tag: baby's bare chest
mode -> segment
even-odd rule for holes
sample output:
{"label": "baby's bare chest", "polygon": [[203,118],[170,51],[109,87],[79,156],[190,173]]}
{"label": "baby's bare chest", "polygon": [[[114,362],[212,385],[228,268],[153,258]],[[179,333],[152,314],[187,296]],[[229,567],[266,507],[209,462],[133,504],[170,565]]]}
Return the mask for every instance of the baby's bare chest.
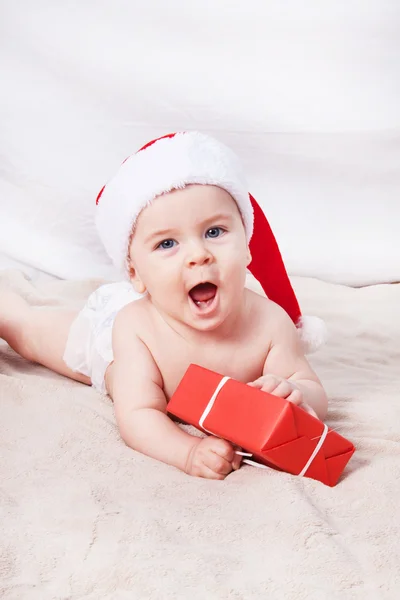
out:
{"label": "baby's bare chest", "polygon": [[163,334],[159,333],[156,339],[149,335],[146,343],[162,375],[164,392],[168,400],[171,397],[189,365],[196,364],[203,367],[244,382],[252,381],[261,375],[268,348],[268,339],[244,339],[237,342],[227,341],[217,343],[207,342],[190,343],[174,335]]}

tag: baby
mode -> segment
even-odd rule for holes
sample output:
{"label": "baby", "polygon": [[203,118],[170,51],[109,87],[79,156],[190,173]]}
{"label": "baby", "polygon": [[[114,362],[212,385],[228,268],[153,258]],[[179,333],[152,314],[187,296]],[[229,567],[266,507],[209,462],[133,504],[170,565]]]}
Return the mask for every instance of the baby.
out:
{"label": "baby", "polygon": [[[114,402],[116,419],[122,439],[132,448],[193,475],[220,480],[240,466],[240,457],[229,442],[211,436],[204,438],[190,435],[169,418],[167,411],[168,402],[189,365],[194,363],[289,400],[323,419],[327,410],[327,398],[321,383],[304,356],[307,319],[302,317],[273,236],[264,214],[247,189],[238,159],[228,148],[206,135],[187,132],[168,136],[152,142],[124,162],[116,175],[98,195],[96,221],[99,234],[113,262],[125,277],[125,281],[102,286],[91,295],[82,311],[31,307],[19,296],[9,293],[0,299],[0,334],[17,353],[57,372],[108,393]],[[265,296],[245,288],[247,266],[261,283]]]}

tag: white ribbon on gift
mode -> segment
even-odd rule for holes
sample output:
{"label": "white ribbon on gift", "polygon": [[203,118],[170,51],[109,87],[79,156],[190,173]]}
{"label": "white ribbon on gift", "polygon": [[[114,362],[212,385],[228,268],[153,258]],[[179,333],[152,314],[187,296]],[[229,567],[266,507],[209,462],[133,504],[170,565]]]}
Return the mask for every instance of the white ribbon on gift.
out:
{"label": "white ribbon on gift", "polygon": [[[224,376],[219,383],[204,410],[199,420],[199,424],[202,429],[212,435],[215,434],[204,426],[204,422],[212,409],[218,395],[222,388],[230,378],[229,376]],[[323,445],[328,433],[328,426],[324,424],[323,432],[318,443],[302,470],[298,475],[303,477],[314,460]],[[268,467],[253,460],[251,460],[252,454],[236,450],[236,454],[246,457],[242,462],[260,468],[268,468]]]}

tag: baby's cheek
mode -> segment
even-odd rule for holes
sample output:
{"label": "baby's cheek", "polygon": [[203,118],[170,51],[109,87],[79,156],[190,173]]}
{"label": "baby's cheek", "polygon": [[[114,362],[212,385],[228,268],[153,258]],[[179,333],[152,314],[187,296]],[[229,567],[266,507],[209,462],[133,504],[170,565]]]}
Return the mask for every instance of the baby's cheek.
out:
{"label": "baby's cheek", "polygon": [[226,273],[231,281],[237,284],[239,283],[243,286],[245,285],[247,272],[245,264],[241,264],[239,260],[231,262],[233,263],[226,265]]}

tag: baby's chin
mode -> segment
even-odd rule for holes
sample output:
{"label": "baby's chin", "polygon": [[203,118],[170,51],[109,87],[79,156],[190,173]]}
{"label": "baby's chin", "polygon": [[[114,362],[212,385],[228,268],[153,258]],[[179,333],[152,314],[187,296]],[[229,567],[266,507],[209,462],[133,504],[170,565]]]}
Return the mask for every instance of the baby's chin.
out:
{"label": "baby's chin", "polygon": [[184,323],[193,330],[200,332],[207,333],[215,332],[225,324],[226,319],[213,318],[215,319],[204,321],[188,320]]}

